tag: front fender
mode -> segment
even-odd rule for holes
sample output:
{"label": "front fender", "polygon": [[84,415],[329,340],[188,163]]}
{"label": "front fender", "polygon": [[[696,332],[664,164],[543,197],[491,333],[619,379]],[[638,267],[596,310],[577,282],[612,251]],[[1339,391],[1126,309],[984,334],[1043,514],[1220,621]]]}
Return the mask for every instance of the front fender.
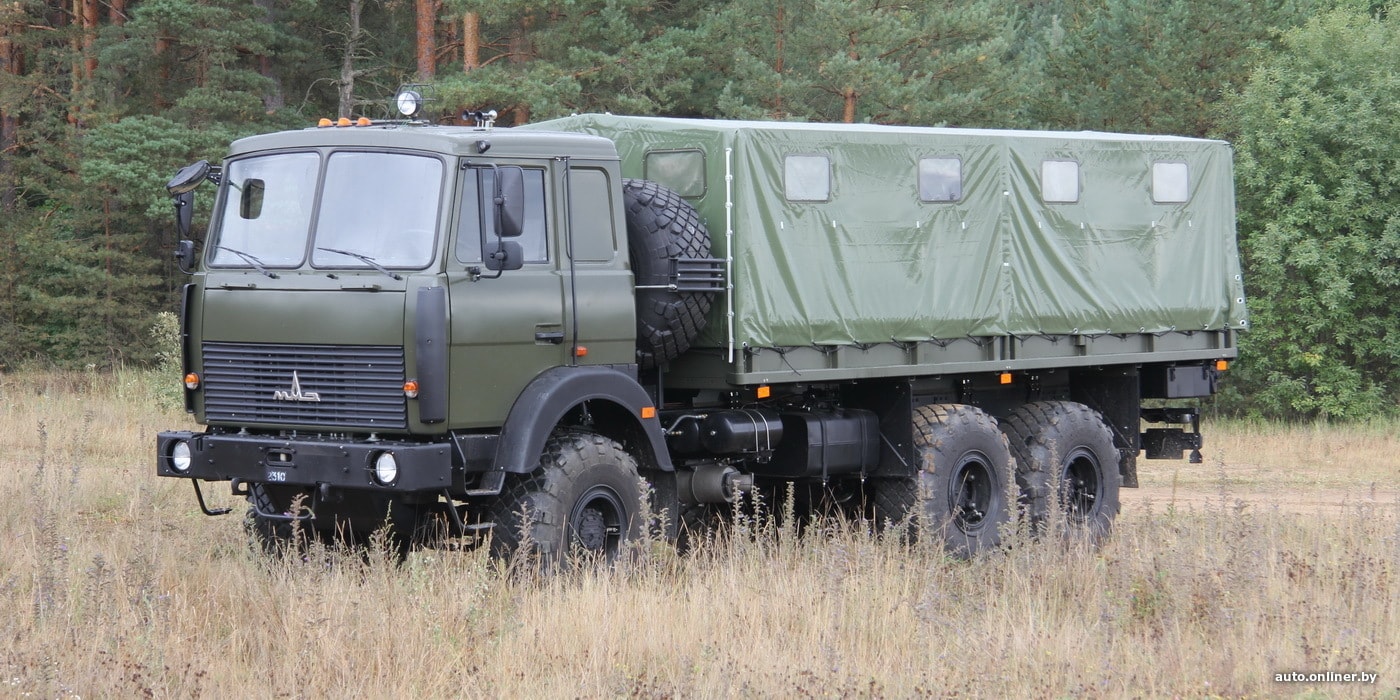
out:
{"label": "front fender", "polygon": [[501,431],[494,464],[497,470],[515,473],[528,473],[534,469],[550,435],[568,412],[585,402],[590,402],[590,412],[603,423],[597,431],[620,440],[630,450],[643,450],[641,454],[633,453],[643,465],[666,471],[674,469],[664,442],[662,427],[654,409],[650,418],[643,418],[643,409],[656,407],[652,399],[636,380],[634,366],[628,366],[630,371],[608,366],[556,367],[539,374],[522,392],[513,405]]}

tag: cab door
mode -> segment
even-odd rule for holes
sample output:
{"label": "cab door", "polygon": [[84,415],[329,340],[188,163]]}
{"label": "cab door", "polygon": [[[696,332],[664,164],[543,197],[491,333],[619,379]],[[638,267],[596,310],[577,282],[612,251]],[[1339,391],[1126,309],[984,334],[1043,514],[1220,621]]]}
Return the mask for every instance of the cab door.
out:
{"label": "cab door", "polygon": [[494,231],[495,210],[491,203],[495,175],[491,165],[463,160],[458,174],[457,205],[447,263],[450,309],[450,428],[500,427],[518,394],[537,374],[566,362],[563,287],[559,252],[550,231],[551,208],[548,165],[543,163],[496,161],[496,166],[517,165],[523,168],[525,191],[525,215],[522,235],[512,240],[521,246],[523,263],[517,270],[492,270],[486,261],[500,246]]}

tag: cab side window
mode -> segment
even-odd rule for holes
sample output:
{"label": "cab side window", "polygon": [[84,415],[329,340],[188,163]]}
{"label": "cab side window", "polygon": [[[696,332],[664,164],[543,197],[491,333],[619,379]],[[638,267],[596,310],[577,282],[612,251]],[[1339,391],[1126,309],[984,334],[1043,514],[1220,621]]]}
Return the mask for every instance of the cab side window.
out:
{"label": "cab side window", "polygon": [[[461,172],[459,196],[461,201],[455,248],[455,258],[462,263],[480,263],[483,258],[483,251],[496,251],[500,241],[495,235],[495,212],[492,202],[494,191],[494,172],[491,168],[471,167]],[[543,169],[525,168],[524,173],[525,199],[525,215],[522,235],[516,241],[522,246],[525,262],[547,262],[549,258],[545,202],[545,174]]]}

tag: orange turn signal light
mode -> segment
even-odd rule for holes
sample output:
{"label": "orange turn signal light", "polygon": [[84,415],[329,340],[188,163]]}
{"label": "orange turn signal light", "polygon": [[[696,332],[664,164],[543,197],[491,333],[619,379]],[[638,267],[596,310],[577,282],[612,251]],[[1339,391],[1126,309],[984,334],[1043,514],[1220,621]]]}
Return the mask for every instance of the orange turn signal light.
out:
{"label": "orange turn signal light", "polygon": [[200,384],[200,378],[198,374],[192,372],[185,375],[183,379],[185,387],[190,390],[195,390],[199,388]]}
{"label": "orange turn signal light", "polygon": [[417,397],[419,393],[419,383],[415,380],[410,379],[403,384],[403,390],[406,397],[412,399]]}
{"label": "orange turn signal light", "polygon": [[1215,366],[1216,370],[1221,371],[1227,371],[1229,368],[1229,361],[1222,359],[1216,361]]}
{"label": "orange turn signal light", "polygon": [[588,350],[586,346],[580,346],[582,345],[574,347],[574,355],[577,357],[584,357],[588,355]]}
{"label": "orange turn signal light", "polygon": [[646,419],[651,419],[656,417],[657,411],[655,407],[651,406],[648,406],[641,408],[640,413],[641,418]]}
{"label": "orange turn signal light", "polygon": [[1012,383],[1012,374],[1009,372],[1004,372],[999,374],[999,383],[1003,385],[1008,385]]}

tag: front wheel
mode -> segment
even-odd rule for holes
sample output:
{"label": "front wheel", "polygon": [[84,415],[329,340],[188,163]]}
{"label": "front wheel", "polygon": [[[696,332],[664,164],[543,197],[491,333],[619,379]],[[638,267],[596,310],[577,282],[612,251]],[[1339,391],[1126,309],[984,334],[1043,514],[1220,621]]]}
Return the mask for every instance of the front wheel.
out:
{"label": "front wheel", "polygon": [[642,494],[636,462],[617,442],[598,434],[580,430],[559,431],[548,441],[538,467],[532,473],[508,479],[505,489],[490,510],[493,522],[491,553],[507,559],[528,552],[537,553],[543,568],[552,569],[566,563],[571,554],[613,561],[629,542],[641,536],[644,524],[640,515]]}

